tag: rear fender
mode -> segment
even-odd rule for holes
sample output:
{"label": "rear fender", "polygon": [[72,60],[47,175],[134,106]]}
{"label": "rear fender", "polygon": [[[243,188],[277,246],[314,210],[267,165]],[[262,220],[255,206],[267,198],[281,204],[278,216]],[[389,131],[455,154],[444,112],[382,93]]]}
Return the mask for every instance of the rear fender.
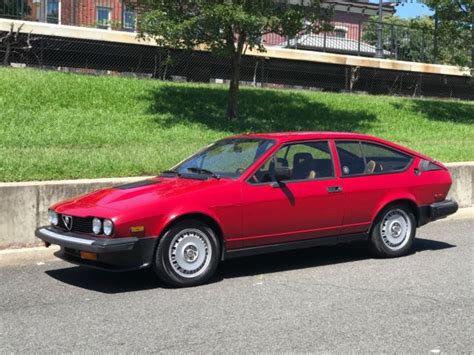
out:
{"label": "rear fender", "polygon": [[387,195],[377,204],[372,213],[372,223],[369,231],[371,231],[377,217],[386,206],[396,203],[405,203],[409,205],[413,210],[414,214],[418,220],[418,213],[416,200],[415,196],[411,193],[406,191],[407,192],[399,192],[391,193]]}

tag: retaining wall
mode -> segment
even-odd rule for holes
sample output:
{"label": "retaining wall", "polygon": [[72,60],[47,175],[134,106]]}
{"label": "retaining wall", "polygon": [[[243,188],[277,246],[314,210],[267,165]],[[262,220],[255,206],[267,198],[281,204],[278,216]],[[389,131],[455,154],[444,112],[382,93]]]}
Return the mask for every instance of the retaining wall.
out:
{"label": "retaining wall", "polygon": [[[38,241],[34,236],[34,229],[38,226],[47,224],[47,209],[52,203],[101,188],[144,179],[144,177],[137,177],[133,178],[122,178],[87,180],[54,181],[42,182],[0,183],[0,249],[38,245]],[[453,178],[453,184],[448,197],[457,201],[461,207],[474,207],[474,162],[467,163],[455,163],[447,164]]]}

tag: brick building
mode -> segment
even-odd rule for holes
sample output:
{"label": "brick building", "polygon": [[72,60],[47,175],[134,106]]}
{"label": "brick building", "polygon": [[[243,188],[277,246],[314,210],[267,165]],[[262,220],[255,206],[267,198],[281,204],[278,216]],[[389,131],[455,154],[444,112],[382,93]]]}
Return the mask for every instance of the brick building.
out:
{"label": "brick building", "polygon": [[[134,0],[0,0],[0,17],[7,17],[58,24],[133,31],[136,27],[136,15],[131,4]],[[334,21],[335,30],[332,35],[341,38],[354,39],[358,38],[360,28],[370,17],[378,14],[378,5],[365,0],[325,0],[334,5]],[[392,4],[384,4],[384,16],[392,15],[395,11]],[[276,37],[272,40],[268,39],[268,44],[275,45]],[[300,0],[289,0],[290,2]]]}

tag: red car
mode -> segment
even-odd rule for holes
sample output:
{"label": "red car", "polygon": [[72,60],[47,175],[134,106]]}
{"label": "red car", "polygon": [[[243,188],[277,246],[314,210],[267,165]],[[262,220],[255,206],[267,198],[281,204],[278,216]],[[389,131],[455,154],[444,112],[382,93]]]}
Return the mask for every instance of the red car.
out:
{"label": "red car", "polygon": [[73,263],[113,271],[152,268],[163,281],[174,286],[190,286],[204,283],[214,274],[220,261],[235,257],[353,241],[367,241],[378,257],[398,257],[410,252],[417,227],[456,212],[458,208],[456,202],[445,200],[451,185],[451,177],[445,166],[421,154],[387,141],[362,134],[314,132],[239,135],[218,141],[153,179],[104,189],[55,204],[49,210],[50,225],[38,228],[35,234],[48,245],[55,244],[62,246],[57,256]]}

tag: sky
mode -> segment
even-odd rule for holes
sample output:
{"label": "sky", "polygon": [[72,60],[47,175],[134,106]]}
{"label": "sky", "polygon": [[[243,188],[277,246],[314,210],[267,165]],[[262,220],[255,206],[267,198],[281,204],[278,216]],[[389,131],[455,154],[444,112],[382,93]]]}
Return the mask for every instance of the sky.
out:
{"label": "sky", "polygon": [[[403,4],[396,7],[397,11],[395,14],[403,18],[413,18],[424,15],[431,15],[432,13],[430,9],[424,5],[418,3],[414,0],[406,0]],[[378,0],[372,0],[369,2],[378,3]],[[384,2],[389,2],[386,0],[384,0]]]}
{"label": "sky", "polygon": [[431,15],[432,11],[426,6],[421,4],[415,3],[406,3],[402,5],[399,5],[395,8],[397,9],[396,15],[397,15],[403,18],[412,18],[424,15]]}

